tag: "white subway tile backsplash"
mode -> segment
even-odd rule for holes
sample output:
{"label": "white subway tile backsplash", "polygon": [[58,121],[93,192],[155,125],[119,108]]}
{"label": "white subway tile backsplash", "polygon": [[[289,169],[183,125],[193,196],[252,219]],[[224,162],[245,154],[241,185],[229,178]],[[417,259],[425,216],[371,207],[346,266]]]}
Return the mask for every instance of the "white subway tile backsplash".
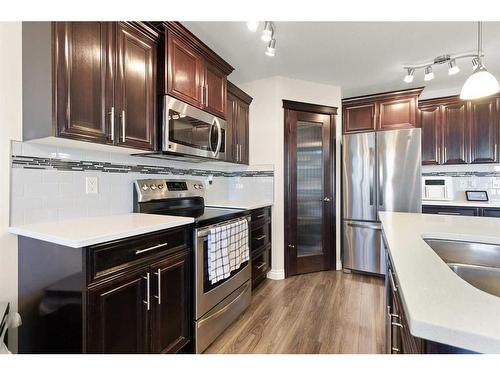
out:
{"label": "white subway tile backsplash", "polygon": [[[204,176],[147,174],[138,172],[122,173],[114,173],[98,171],[67,171],[62,168],[30,169],[37,166],[17,164],[11,171],[11,225],[19,225],[47,221],[55,221],[76,218],[128,213],[133,211],[133,183],[136,179],[157,178],[188,178],[203,181],[206,187],[205,197],[206,203],[231,200],[235,201],[254,200],[272,201],[273,189],[273,176],[251,177]],[[214,163],[195,164],[146,158],[103,152],[49,146],[37,144],[17,142],[13,141],[11,145],[12,155],[28,157],[55,158],[64,161],[78,161],[109,162],[125,166],[136,165],[143,165],[184,169],[199,169],[228,172],[249,171],[271,171],[273,166],[258,166],[254,168]],[[88,175],[98,177],[99,192],[94,195],[85,195],[85,179]],[[208,184],[211,178],[213,184]]]}

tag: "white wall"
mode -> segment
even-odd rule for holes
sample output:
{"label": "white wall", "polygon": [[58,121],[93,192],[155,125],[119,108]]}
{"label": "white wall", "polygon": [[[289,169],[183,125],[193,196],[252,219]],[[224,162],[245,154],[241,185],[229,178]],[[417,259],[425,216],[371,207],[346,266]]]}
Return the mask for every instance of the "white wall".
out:
{"label": "white wall", "polygon": [[[251,82],[239,85],[242,89],[254,98],[250,108],[250,164],[274,164],[274,203],[273,210],[273,241],[272,270],[268,277],[278,279],[284,277],[284,159],[284,111],[281,104],[283,99],[337,107],[340,111],[336,121],[337,127],[336,163],[337,177],[336,198],[337,218],[340,218],[340,152],[341,130],[341,91],[339,87],[276,76],[271,78]],[[340,268],[340,220],[337,221],[337,268]]]}
{"label": "white wall", "polygon": [[[10,178],[10,139],[20,140],[22,135],[22,94],[21,90],[22,80],[21,60],[22,56],[21,41],[22,31],[21,22],[0,22],[0,253],[0,300],[12,302],[13,311],[17,309],[17,240],[15,236],[8,234],[10,202],[9,194]],[[15,350],[17,339],[15,332],[11,332],[9,338],[11,350]]]}

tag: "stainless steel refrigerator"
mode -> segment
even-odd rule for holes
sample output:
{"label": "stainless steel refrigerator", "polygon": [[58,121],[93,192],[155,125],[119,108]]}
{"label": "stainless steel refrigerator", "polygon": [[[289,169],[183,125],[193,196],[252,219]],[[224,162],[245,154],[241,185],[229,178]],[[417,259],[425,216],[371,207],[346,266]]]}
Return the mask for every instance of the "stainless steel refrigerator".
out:
{"label": "stainless steel refrigerator", "polygon": [[397,130],[344,135],[343,141],[343,267],[347,269],[385,275],[385,261],[382,244],[381,227],[378,216],[378,211],[411,212],[421,212],[421,129],[403,129]]}

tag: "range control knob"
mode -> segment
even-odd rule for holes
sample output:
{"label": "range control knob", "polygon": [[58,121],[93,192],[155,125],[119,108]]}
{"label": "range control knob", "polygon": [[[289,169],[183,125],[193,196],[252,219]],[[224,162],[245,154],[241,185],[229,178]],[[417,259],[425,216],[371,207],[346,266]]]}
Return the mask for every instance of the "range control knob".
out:
{"label": "range control knob", "polygon": [[198,189],[199,187],[199,185],[198,184],[194,184],[194,189]]}
{"label": "range control knob", "polygon": [[150,186],[151,190],[156,190],[157,188],[156,184],[151,184]]}
{"label": "range control knob", "polygon": [[159,188],[157,189],[161,189],[159,190],[163,189],[163,184],[159,184],[157,187]]}
{"label": "range control knob", "polygon": [[146,184],[143,184],[142,186],[142,190],[147,191],[149,188],[150,187]]}

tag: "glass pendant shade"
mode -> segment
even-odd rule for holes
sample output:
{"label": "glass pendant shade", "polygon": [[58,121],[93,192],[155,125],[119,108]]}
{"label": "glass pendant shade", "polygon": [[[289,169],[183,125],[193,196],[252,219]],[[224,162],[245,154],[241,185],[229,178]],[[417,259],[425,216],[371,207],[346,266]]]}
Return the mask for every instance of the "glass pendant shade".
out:
{"label": "glass pendant shade", "polygon": [[492,95],[500,91],[500,87],[498,82],[495,77],[484,68],[484,66],[480,66],[479,68],[474,71],[464,84],[461,90],[460,98],[464,100],[469,100],[476,99],[487,96]]}

